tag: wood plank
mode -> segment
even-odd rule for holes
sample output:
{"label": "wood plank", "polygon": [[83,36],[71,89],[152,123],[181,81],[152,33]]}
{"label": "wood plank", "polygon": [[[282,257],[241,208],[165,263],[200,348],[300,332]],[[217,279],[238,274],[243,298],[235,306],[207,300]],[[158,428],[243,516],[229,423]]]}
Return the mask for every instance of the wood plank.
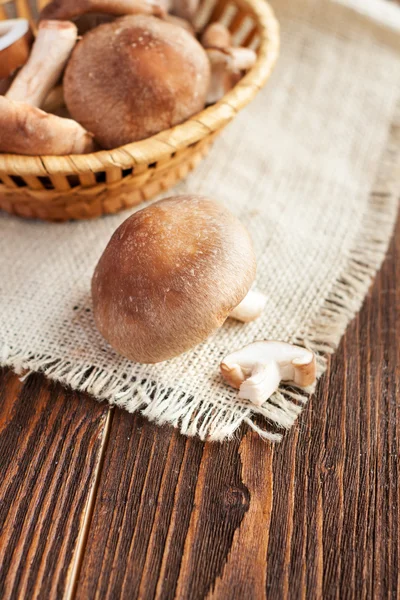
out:
{"label": "wood plank", "polygon": [[69,572],[77,558],[76,552],[87,516],[88,500],[95,481],[96,468],[101,457],[102,436],[109,408],[93,400],[46,381],[42,375],[32,375],[23,383],[9,371],[0,370],[0,598],[59,598],[67,587]]}
{"label": "wood plank", "polygon": [[[77,590],[77,597],[86,598],[97,596],[103,598],[111,597],[136,598],[140,588],[153,596],[158,583],[162,588],[165,582],[169,593],[162,597],[173,597],[182,553],[193,504],[195,484],[204,446],[200,441],[185,439],[170,428],[159,428],[140,417],[117,410],[114,418],[100,487]],[[169,548],[167,565],[163,563],[163,547]],[[155,574],[163,572],[163,582],[159,581]]]}

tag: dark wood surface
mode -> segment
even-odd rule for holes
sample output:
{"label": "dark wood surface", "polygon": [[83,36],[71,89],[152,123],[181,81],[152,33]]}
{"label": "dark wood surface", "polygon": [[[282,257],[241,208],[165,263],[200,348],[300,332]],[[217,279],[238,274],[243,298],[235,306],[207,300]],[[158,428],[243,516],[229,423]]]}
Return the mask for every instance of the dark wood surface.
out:
{"label": "dark wood surface", "polygon": [[339,598],[399,598],[399,517],[400,255],[400,221],[386,260],[357,318],[352,322],[317,391],[297,423],[278,446],[261,441],[254,433],[243,431],[239,440],[224,444],[207,444],[183,437],[169,427],[159,428],[140,417],[113,409],[33,375],[23,382],[6,370],[0,377],[0,598],[143,598],[224,599]]}

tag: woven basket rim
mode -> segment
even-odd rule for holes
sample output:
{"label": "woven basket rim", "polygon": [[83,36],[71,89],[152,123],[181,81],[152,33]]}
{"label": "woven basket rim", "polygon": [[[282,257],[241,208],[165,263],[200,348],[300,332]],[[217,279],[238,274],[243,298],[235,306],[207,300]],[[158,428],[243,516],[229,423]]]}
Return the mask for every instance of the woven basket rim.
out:
{"label": "woven basket rim", "polygon": [[130,168],[138,165],[149,164],[166,158],[176,151],[194,144],[212,132],[223,127],[232,120],[238,111],[250,102],[266,82],[275,64],[279,50],[279,26],[272,9],[266,0],[234,0],[235,4],[239,4],[251,10],[255,18],[260,43],[257,52],[257,61],[251,70],[240,80],[236,86],[219,101],[180,124],[143,140],[133,142],[111,150],[102,150],[88,154],[57,156],[30,156],[11,154],[0,154],[0,171],[7,174],[23,176],[31,175],[39,176],[81,174],[102,171],[108,168]]}

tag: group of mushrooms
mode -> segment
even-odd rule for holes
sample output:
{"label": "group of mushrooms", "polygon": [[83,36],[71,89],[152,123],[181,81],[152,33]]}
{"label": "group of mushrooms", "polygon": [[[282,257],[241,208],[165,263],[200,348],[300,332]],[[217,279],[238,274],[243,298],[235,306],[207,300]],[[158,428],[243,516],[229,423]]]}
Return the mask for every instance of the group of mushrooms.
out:
{"label": "group of mushrooms", "polygon": [[[266,299],[259,291],[251,289],[256,273],[256,260],[250,236],[237,217],[216,201],[200,196],[176,196],[159,201],[129,217],[115,232],[99,260],[92,279],[92,295],[94,319],[98,330],[116,351],[131,360],[144,363],[156,363],[170,359],[187,351],[203,341],[220,328],[228,317],[247,323],[259,317],[265,307]],[[316,363],[314,354],[308,349],[280,341],[256,341],[225,357],[220,364],[220,371],[227,383],[239,390],[239,397],[261,406],[278,388],[282,380],[300,388],[312,388],[316,377]]]}
{"label": "group of mushrooms", "polygon": [[[146,138],[185,121],[208,105],[217,102],[256,62],[256,54],[252,49],[233,46],[229,30],[220,23],[213,23],[201,31],[195,31],[193,20],[196,13],[198,0],[53,0],[41,12],[34,42],[28,21],[24,19],[14,19],[0,22],[0,143],[0,152],[34,155],[59,155],[88,153],[98,149],[110,149]],[[57,85],[61,85],[66,108],[62,114],[53,114],[42,109]]]}
{"label": "group of mushrooms", "polygon": [[[255,62],[256,56],[252,49],[233,47],[229,31],[221,24],[215,23],[196,33],[192,24],[199,0],[54,0],[42,10],[34,43],[27,20],[17,19],[0,23],[0,145],[0,152],[40,155],[58,155],[90,152],[97,148],[109,149],[150,136],[188,119],[206,105],[218,101]],[[256,260],[248,232],[236,217],[214,200],[199,196],[179,196],[159,201],[129,217],[115,232],[98,263],[92,279],[92,294],[94,318],[98,330],[117,352],[133,361],[154,364],[182,354],[205,340],[222,325],[228,317],[247,322],[256,319],[264,309],[266,300],[260,292],[250,289],[256,276]],[[230,385],[239,389],[239,397],[261,406],[277,389],[281,380],[305,389],[315,383],[316,365],[314,353],[305,348],[279,341],[256,341],[224,358],[220,365],[221,374]],[[53,114],[40,110],[61,80],[67,115]]]}

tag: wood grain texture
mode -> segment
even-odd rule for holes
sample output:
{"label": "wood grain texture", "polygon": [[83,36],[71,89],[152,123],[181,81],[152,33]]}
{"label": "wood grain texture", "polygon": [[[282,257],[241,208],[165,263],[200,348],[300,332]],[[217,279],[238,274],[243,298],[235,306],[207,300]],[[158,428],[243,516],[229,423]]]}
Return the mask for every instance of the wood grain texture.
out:
{"label": "wood grain texture", "polygon": [[1,371],[0,382],[0,598],[60,598],[66,590],[70,568],[73,563],[76,546],[81,532],[89,493],[94,481],[93,477],[100,454],[101,438],[107,409],[93,401],[45,381],[40,375],[31,376],[23,383],[9,372]]}

